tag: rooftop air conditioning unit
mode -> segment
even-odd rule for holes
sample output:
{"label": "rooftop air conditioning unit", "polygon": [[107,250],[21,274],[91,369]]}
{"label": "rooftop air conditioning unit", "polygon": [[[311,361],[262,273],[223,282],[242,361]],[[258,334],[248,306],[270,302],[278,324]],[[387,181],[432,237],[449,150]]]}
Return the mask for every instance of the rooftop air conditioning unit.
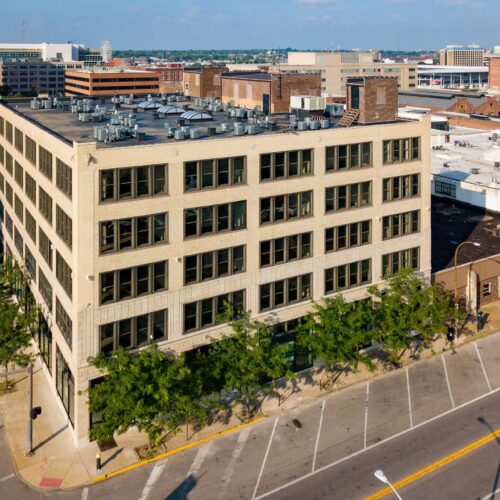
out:
{"label": "rooftop air conditioning unit", "polygon": [[177,140],[183,140],[185,139],[185,135],[183,130],[176,130],[174,134],[174,138]]}
{"label": "rooftop air conditioning unit", "polygon": [[312,130],[316,130],[320,128],[321,126],[320,122],[316,120],[309,122],[309,128]]}
{"label": "rooftop air conditioning unit", "polygon": [[325,120],[321,120],[320,123],[322,129],[326,129],[330,127],[330,121],[326,119]]}
{"label": "rooftop air conditioning unit", "polygon": [[225,131],[229,131],[233,130],[233,126],[232,123],[227,122],[223,122],[221,125],[222,130]]}
{"label": "rooftop air conditioning unit", "polygon": [[298,122],[297,123],[297,129],[301,131],[309,130],[308,129],[308,124],[306,122],[300,121]]}
{"label": "rooftop air conditioning unit", "polygon": [[198,139],[200,138],[202,134],[201,135],[201,130],[197,129],[191,129],[190,132],[190,138],[193,139]]}
{"label": "rooftop air conditioning unit", "polygon": [[253,135],[257,134],[258,130],[258,129],[257,125],[251,124],[247,126],[246,129],[248,135]]}
{"label": "rooftop air conditioning unit", "polygon": [[236,136],[240,136],[245,135],[246,131],[246,128],[244,124],[238,123],[236,123],[234,129],[234,135]]}

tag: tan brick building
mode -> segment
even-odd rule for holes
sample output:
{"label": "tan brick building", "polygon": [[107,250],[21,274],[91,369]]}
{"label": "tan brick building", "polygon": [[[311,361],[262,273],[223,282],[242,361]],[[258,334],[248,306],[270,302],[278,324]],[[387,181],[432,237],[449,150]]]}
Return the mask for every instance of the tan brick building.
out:
{"label": "tan brick building", "polygon": [[191,97],[196,97],[207,98],[205,97],[217,98],[221,98],[221,74],[228,69],[224,67],[203,67],[199,68],[185,68],[183,74],[183,89],[184,95]]}
{"label": "tan brick building", "polygon": [[481,47],[471,46],[466,47],[462,46],[449,46],[444,49],[440,50],[440,65],[455,66],[468,66],[472,67],[483,66],[484,62],[485,52]]}
{"label": "tan brick building", "polygon": [[[430,121],[426,116],[420,121],[393,120],[388,123],[285,133],[289,121],[278,122],[278,130],[263,130],[257,135],[238,136],[220,126],[227,119],[224,112],[214,113],[211,122],[196,126],[205,133],[201,138],[184,140],[169,139],[164,122],[145,110],[141,115],[141,128],[147,132],[146,143],[135,139],[106,143],[93,140],[94,124],[72,120],[70,112],[61,109],[33,110],[26,104],[0,104],[0,173],[1,233],[4,250],[24,265],[33,278],[30,289],[43,311],[37,339],[46,374],[65,411],[77,442],[85,443],[90,423],[85,391],[100,375],[88,366],[87,359],[101,352],[110,353],[119,346],[134,350],[155,341],[163,348],[181,352],[198,347],[226,329],[215,320],[226,299],[238,311],[251,310],[253,317],[272,322],[292,345],[297,320],[310,311],[311,301],[340,292],[349,300],[365,298],[368,285],[380,282],[384,274],[409,266],[430,277]],[[311,361],[294,354],[293,370],[309,366]],[[218,134],[206,134],[208,126]]]}

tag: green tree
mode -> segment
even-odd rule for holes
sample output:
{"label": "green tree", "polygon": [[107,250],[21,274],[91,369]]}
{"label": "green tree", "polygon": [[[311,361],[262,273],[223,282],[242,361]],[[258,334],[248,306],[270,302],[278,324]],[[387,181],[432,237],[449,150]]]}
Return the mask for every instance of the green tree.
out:
{"label": "green tree", "polygon": [[[342,372],[348,368],[355,369],[361,363],[373,370],[373,365],[369,357],[360,351],[370,343],[373,338],[371,307],[366,301],[348,303],[340,294],[332,298],[327,298],[321,303],[314,303],[312,312],[306,316],[305,321],[300,325],[297,342],[300,347],[308,349],[314,359],[322,358],[328,375],[328,382],[333,382],[335,373]],[[321,388],[325,387],[320,383]]]}
{"label": "green tree", "polygon": [[273,381],[284,376],[293,377],[286,355],[288,350],[286,346],[276,343],[272,337],[272,326],[256,320],[251,320],[248,312],[243,317],[230,319],[229,326],[232,331],[230,335],[223,335],[221,339],[213,339],[209,353],[209,361],[214,377],[222,381],[222,387],[228,391],[235,390],[238,394],[238,400],[245,404],[247,419],[251,414],[252,410],[251,406],[252,402],[256,398],[258,390],[269,380]]}
{"label": "green tree", "polygon": [[[386,283],[382,286],[372,286],[368,292],[373,296],[374,322],[378,331],[378,340],[383,342],[389,356],[389,361],[398,365],[404,352],[414,344],[420,352],[425,347],[429,346],[435,335],[446,333],[448,326],[447,322],[454,316],[454,311],[450,297],[434,285],[430,285],[424,282],[410,269],[404,269],[400,272],[387,278]],[[420,337],[420,341],[415,344],[415,339],[412,332]]]}
{"label": "green tree", "polygon": [[201,389],[201,382],[185,363],[184,357],[175,358],[159,350],[157,346],[153,345],[135,354],[129,352],[122,348],[116,350],[111,358],[102,355],[89,359],[89,364],[106,372],[102,381],[89,389],[89,411],[100,412],[102,416],[102,421],[94,425],[90,431],[90,439],[101,440],[112,437],[115,432],[121,434],[134,426],[147,433],[150,447],[158,446],[167,431],[175,435],[181,422],[191,423],[195,420],[204,425],[209,413],[208,406],[203,404]]}

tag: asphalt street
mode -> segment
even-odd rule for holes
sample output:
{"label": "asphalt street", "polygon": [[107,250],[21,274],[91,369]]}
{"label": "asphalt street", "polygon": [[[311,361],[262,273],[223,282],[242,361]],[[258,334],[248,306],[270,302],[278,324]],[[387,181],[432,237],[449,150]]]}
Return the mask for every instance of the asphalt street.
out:
{"label": "asphalt street", "polygon": [[[68,492],[52,492],[51,498],[73,498],[85,500],[118,499],[150,500],[187,498],[192,499],[311,498],[350,499],[363,498],[385,487],[372,476],[375,469],[382,468],[395,483],[500,427],[500,333],[462,347],[456,354],[446,353],[328,395],[323,399],[287,412],[241,430],[89,487]],[[498,488],[500,439],[489,443],[403,488],[403,498],[482,498]],[[13,473],[5,445],[0,442],[0,499],[41,498],[41,493],[28,489]]]}

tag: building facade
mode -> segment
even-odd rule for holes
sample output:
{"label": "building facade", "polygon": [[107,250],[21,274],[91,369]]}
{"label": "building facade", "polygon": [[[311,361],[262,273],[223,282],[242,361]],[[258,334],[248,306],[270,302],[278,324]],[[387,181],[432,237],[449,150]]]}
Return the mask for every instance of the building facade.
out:
{"label": "building facade", "polygon": [[249,310],[255,318],[272,322],[293,337],[293,323],[310,311],[312,301],[341,292],[348,301],[364,298],[368,287],[405,265],[430,277],[430,122],[426,116],[420,121],[395,120],[390,123],[306,131],[290,134],[271,132],[239,137],[229,133],[199,140],[116,144],[107,145],[73,135],[74,125],[66,129],[57,109],[40,111],[0,104],[0,200],[3,214],[1,229],[4,249],[24,265],[32,277],[31,290],[43,313],[37,340],[46,372],[78,443],[86,442],[91,421],[84,392],[99,375],[86,361],[101,352],[110,353],[120,345],[133,350],[153,342],[178,352],[197,348],[226,329],[215,321],[226,300],[238,312]]}
{"label": "building facade", "polygon": [[140,71],[125,70],[121,71],[65,71],[65,93],[69,96],[112,96],[118,94],[155,94],[159,92],[159,74],[147,71]]}
{"label": "building facade", "polygon": [[450,45],[440,51],[440,65],[457,66],[484,66],[485,50],[479,47],[472,45],[467,47]]}
{"label": "building facade", "polygon": [[491,90],[495,91],[495,93],[500,93],[500,55],[496,56],[492,56],[489,60],[489,86]]}
{"label": "building facade", "polygon": [[200,68],[184,68],[183,73],[183,79],[182,90],[185,96],[204,98],[221,98],[222,87],[221,84],[221,74],[228,69],[225,67],[202,67]]}

